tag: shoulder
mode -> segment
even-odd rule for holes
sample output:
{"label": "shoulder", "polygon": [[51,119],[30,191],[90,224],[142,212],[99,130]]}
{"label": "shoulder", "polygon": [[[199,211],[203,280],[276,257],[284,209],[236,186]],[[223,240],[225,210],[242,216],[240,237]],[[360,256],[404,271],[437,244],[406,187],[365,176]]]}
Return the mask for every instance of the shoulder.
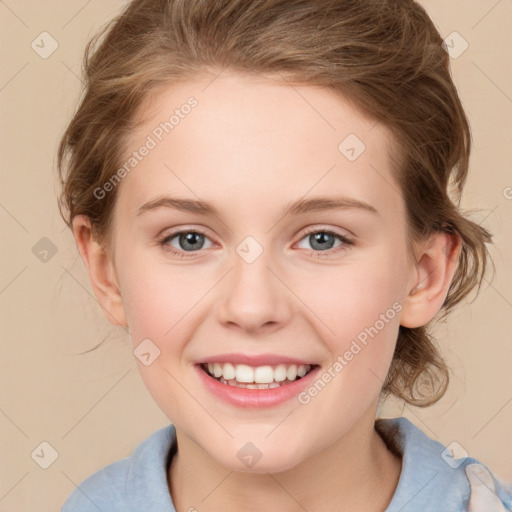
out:
{"label": "shoulder", "polygon": [[380,419],[376,421],[375,427],[390,449],[402,456],[402,470],[395,494],[386,512],[400,511],[404,512],[421,510],[425,512],[444,510],[444,512],[459,512],[467,509],[471,492],[471,488],[466,469],[470,465],[478,464],[484,467],[490,476],[495,495],[509,510],[512,505],[512,487],[507,487],[500,481],[479,461],[469,456],[458,458],[454,457],[452,444],[445,446],[429,437],[404,417],[392,419]]}
{"label": "shoulder", "polygon": [[[62,512],[95,512],[102,510],[113,512],[124,512],[130,510],[165,510],[174,511],[167,483],[167,472],[166,467],[169,451],[176,441],[174,425],[168,425],[154,433],[138,445],[130,456],[115,462],[101,469],[79,484],[63,505]],[[151,505],[147,501],[147,495],[152,495]]]}

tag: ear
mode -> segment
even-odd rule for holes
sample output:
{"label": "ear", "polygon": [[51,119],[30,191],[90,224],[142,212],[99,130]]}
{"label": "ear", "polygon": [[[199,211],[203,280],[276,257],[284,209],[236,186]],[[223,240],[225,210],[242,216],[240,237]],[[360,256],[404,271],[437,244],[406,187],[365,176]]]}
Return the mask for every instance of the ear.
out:
{"label": "ear", "polygon": [[73,218],[73,232],[78,249],[88,271],[90,280],[94,290],[95,295],[108,321],[114,325],[123,327],[127,326],[126,317],[113,261],[111,257],[104,247],[93,238],[90,222],[87,216],[83,215],[78,215]]}
{"label": "ear", "polygon": [[445,232],[436,232],[427,240],[419,245],[417,252],[414,276],[409,294],[404,300],[400,323],[403,327],[413,328],[425,325],[436,315],[441,308],[447,296],[450,285],[457,267],[462,241],[459,235]]}

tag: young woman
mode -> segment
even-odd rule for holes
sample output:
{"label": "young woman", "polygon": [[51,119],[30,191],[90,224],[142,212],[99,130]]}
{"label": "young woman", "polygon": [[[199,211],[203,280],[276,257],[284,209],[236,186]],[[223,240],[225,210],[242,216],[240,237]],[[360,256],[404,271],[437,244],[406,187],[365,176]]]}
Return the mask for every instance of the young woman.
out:
{"label": "young woman", "polygon": [[486,467],[471,458],[457,459],[404,418],[376,419],[379,398],[392,394],[416,406],[434,403],[447,389],[447,369],[428,330],[434,318],[449,311],[482,281],[491,234],[463,216],[457,205],[467,175],[470,150],[470,129],[449,72],[449,60],[440,36],[424,10],[415,1],[330,0],[134,0],[86,48],[86,92],[60,144],[59,157],[63,188],[61,202],[100,304],[113,325],[128,326],[141,375],[155,401],[173,423],[139,445],[130,457],[109,465],[83,482],[64,504],[63,511],[308,511],[510,511],[512,494]]}

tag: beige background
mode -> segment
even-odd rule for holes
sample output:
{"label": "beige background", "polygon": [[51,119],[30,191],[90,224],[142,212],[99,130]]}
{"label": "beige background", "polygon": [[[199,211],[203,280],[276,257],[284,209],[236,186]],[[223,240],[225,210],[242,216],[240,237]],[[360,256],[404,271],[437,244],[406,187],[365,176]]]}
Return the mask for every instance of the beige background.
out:
{"label": "beige background", "polygon": [[[139,376],[126,333],[109,325],[97,303],[72,237],[58,214],[56,203],[55,155],[58,140],[71,116],[79,94],[81,61],[85,43],[96,29],[117,12],[124,2],[112,0],[60,0],[49,2],[0,0],[2,66],[0,80],[2,183],[0,195],[1,256],[0,287],[1,320],[0,397],[1,466],[0,473],[0,511],[56,511],[78,483],[98,469],[129,454],[140,441],[168,422],[147,392]],[[503,479],[512,480],[511,446],[512,418],[511,358],[512,354],[512,193],[512,98],[511,47],[512,3],[508,0],[423,0],[444,38],[456,30],[470,45],[460,57],[452,60],[453,74],[473,127],[474,147],[471,176],[465,194],[464,207],[480,209],[473,217],[495,234],[494,256],[498,275],[491,285],[486,282],[477,301],[460,307],[446,325],[438,327],[439,340],[454,373],[450,390],[441,402],[425,411],[390,403],[384,411],[387,415],[405,415],[432,437],[446,444],[457,441],[468,453],[486,463]],[[60,46],[51,56],[44,60],[30,46],[43,30],[49,32]],[[47,237],[58,251],[43,263],[36,254],[42,237]],[[48,442],[59,456],[46,470],[37,464],[48,460],[51,451],[41,443]],[[94,351],[79,355],[105,339],[106,343]]]}

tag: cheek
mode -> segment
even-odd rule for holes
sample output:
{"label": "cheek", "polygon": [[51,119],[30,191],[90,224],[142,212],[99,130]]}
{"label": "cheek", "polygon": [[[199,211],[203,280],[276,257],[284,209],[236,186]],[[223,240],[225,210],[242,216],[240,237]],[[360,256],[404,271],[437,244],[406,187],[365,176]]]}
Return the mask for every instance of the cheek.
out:
{"label": "cheek", "polygon": [[[160,259],[142,254],[126,258],[123,262],[124,271],[122,277],[121,285],[123,302],[134,344],[140,341],[134,337],[142,338],[149,338],[160,344],[163,340],[178,339],[175,333],[187,323],[186,315],[201,298],[204,293],[201,286],[191,286],[191,273],[189,268],[180,269],[176,267],[172,268]],[[200,282],[201,278],[196,279],[196,273],[193,281]]]}
{"label": "cheek", "polygon": [[[197,287],[190,287],[190,273],[186,274],[168,268],[161,264],[152,266],[140,264],[131,268],[138,268],[133,279],[128,278],[123,289],[123,300],[130,328],[130,333],[140,375],[144,383],[154,400],[173,422],[179,421],[181,417],[176,417],[176,411],[190,411],[187,417],[195,414],[190,405],[190,396],[182,390],[184,384],[181,377],[181,368],[185,347],[194,334],[194,326],[191,320],[194,316],[194,306],[198,303],[205,292]],[[148,365],[144,358],[137,357],[137,353],[150,353]]]}
{"label": "cheek", "polygon": [[344,430],[357,423],[378,401],[393,357],[399,326],[400,302],[394,300],[396,296],[386,279],[376,282],[375,292],[362,286],[355,286],[351,295],[339,294],[337,302],[323,304],[324,309],[329,306],[331,313],[331,326],[337,335],[328,334],[321,338],[330,355],[330,360],[325,364],[317,378],[299,397],[300,403],[304,405],[309,418],[317,418],[329,412],[329,421],[325,427],[323,441],[337,439]]}
{"label": "cheek", "polygon": [[311,312],[311,322],[318,326],[318,335],[329,352],[332,366],[329,375],[325,375],[325,379],[334,384],[327,385],[334,404],[341,396],[349,409],[362,405],[360,401],[372,400],[379,394],[392,360],[398,334],[403,295],[403,280],[400,272],[401,258],[389,248],[388,252],[381,251],[359,261],[335,268],[325,268],[312,279],[296,283],[301,298]]}
{"label": "cheek", "polygon": [[338,352],[344,348],[347,342],[377,323],[378,330],[384,330],[380,318],[385,314],[385,325],[394,324],[398,325],[399,320],[397,310],[401,309],[400,303],[403,298],[403,289],[398,271],[394,272],[381,259],[378,263],[365,263],[319,269],[313,278],[298,280],[293,287],[311,313],[311,322],[315,318],[315,324],[319,326],[321,337],[332,346],[331,352]]}

